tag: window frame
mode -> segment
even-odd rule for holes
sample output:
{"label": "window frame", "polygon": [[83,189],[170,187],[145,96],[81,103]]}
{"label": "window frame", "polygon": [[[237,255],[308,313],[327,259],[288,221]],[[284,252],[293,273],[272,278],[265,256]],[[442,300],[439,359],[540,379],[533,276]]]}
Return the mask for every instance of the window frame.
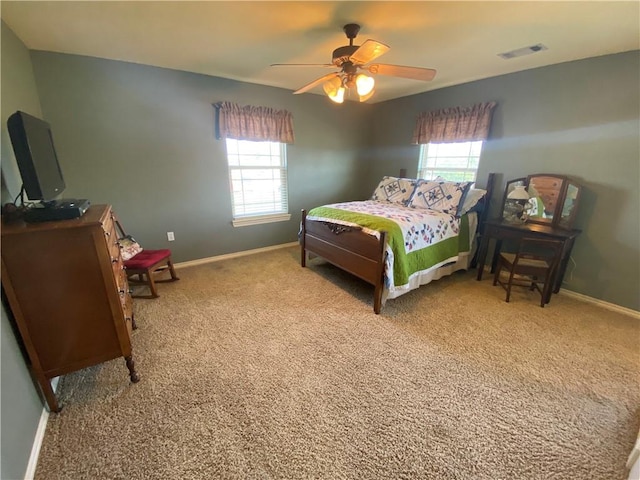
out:
{"label": "window frame", "polygon": [[[467,175],[472,173],[472,178],[466,178],[459,180],[447,178],[448,181],[453,181],[476,182],[479,165],[484,141],[478,140],[479,141],[459,142],[434,142],[426,144],[420,144],[420,148],[418,166],[418,178],[432,180],[446,172],[458,172]],[[429,156],[429,148],[441,145],[451,145],[453,144],[469,144],[468,148],[468,152],[466,156],[458,155],[450,155],[434,156],[436,163],[435,167],[427,167]],[[437,159],[466,158],[467,163],[467,167],[455,167],[437,166]],[[469,167],[470,159],[478,157],[476,168]],[[474,156],[474,148],[477,148],[478,153]],[[430,173],[429,177],[426,173]]]}
{"label": "window frame", "polygon": [[[232,215],[232,226],[239,227],[260,224],[270,223],[290,220],[291,216],[289,212],[288,190],[288,169],[285,143],[268,141],[264,142],[225,138],[225,153],[227,164]],[[261,213],[237,214],[237,209],[246,208],[247,204],[243,203],[237,207],[234,192],[234,177],[233,172],[238,171],[242,172],[251,170],[279,170],[281,180],[281,184],[284,188],[284,193],[280,193],[282,211],[273,211]],[[255,153],[242,153],[242,142],[247,142],[252,144],[261,143],[277,144],[279,149],[279,166],[251,165],[232,165],[231,158],[229,152],[229,141],[237,143],[236,151],[239,153],[231,155],[244,156],[255,156]],[[270,154],[271,159],[276,155]]]}

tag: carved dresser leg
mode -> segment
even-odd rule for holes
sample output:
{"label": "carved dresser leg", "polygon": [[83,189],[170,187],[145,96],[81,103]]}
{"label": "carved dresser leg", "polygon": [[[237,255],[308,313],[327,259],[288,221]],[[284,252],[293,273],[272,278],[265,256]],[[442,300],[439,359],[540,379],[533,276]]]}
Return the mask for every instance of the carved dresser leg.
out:
{"label": "carved dresser leg", "polygon": [[125,356],[126,365],[130,373],[130,379],[132,383],[137,383],[140,379],[139,375],[138,374],[135,370],[135,363],[132,357],[133,356],[127,356],[126,358]]}

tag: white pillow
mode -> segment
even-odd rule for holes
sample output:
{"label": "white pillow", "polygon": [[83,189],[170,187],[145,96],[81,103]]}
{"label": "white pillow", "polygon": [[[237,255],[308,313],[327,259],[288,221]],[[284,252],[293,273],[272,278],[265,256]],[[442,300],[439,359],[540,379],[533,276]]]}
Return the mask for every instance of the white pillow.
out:
{"label": "white pillow", "polygon": [[384,176],[374,191],[371,200],[386,201],[406,206],[411,197],[417,182],[416,179],[401,178],[388,176]]}
{"label": "white pillow", "polygon": [[436,181],[420,180],[416,186],[413,194],[408,204],[409,207],[435,210],[452,215],[459,216],[460,208],[465,196],[473,182],[458,182]]}
{"label": "white pillow", "polygon": [[487,191],[482,189],[472,188],[468,190],[467,194],[464,199],[462,206],[460,209],[460,215],[468,213],[478,202],[482,198],[486,195]]}

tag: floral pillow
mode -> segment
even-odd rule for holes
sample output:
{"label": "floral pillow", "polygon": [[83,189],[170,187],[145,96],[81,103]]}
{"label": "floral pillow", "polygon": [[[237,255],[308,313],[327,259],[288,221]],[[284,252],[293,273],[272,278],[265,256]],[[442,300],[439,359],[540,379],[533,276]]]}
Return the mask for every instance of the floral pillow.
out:
{"label": "floral pillow", "polygon": [[413,194],[408,204],[409,207],[414,208],[430,209],[456,216],[460,216],[460,211],[467,193],[473,182],[455,182],[427,180],[420,180],[416,186]]}
{"label": "floral pillow", "polygon": [[384,176],[374,191],[371,200],[386,201],[406,206],[411,197],[417,182],[416,179],[401,178],[388,176]]}
{"label": "floral pillow", "polygon": [[135,239],[132,236],[128,235],[123,237],[118,240],[123,261],[129,260],[139,253],[143,251],[143,249]]}

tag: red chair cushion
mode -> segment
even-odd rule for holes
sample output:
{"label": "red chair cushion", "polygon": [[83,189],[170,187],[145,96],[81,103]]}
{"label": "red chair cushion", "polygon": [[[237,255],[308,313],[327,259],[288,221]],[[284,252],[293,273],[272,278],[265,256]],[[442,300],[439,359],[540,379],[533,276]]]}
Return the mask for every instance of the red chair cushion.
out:
{"label": "red chair cushion", "polygon": [[167,258],[171,256],[171,252],[169,249],[151,250],[145,250],[137,254],[129,260],[125,261],[124,264],[125,268],[131,270],[142,270],[147,269]]}

